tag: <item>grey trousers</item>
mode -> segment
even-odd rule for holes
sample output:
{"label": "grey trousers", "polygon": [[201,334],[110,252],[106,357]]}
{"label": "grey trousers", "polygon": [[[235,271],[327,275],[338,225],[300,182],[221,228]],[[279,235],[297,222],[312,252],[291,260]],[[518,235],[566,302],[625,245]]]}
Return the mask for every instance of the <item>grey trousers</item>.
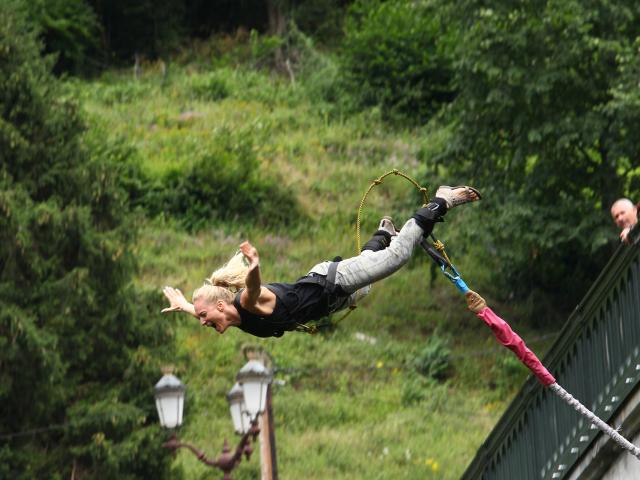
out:
{"label": "grey trousers", "polygon": [[[407,263],[415,247],[419,244],[424,232],[416,223],[414,219],[409,219],[397,235],[393,238],[390,246],[383,250],[376,251],[366,250],[362,252],[358,256],[343,260],[338,263],[335,283],[351,295],[340,305],[335,307],[335,311],[348,307],[369,293],[371,284],[383,279],[394,273]],[[331,262],[325,261],[314,266],[309,273],[316,273],[322,275],[326,275]]]}

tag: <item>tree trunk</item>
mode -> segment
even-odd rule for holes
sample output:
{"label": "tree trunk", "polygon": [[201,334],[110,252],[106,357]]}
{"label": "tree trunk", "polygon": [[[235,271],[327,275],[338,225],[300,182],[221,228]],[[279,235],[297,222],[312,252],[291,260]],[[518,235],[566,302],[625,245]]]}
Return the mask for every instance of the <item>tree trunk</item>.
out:
{"label": "tree trunk", "polygon": [[[268,21],[269,26],[267,34],[274,36],[283,37],[286,32],[287,20],[284,11],[286,4],[286,0],[267,0]],[[275,52],[275,62],[276,68],[280,71],[286,71],[286,62],[283,48],[280,45]]]}

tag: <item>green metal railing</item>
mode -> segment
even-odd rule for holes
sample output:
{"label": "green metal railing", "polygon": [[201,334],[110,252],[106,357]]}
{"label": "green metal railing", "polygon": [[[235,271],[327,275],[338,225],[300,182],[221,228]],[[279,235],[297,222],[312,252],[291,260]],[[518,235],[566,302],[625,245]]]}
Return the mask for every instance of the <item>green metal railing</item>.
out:
{"label": "green metal railing", "polygon": [[[558,383],[604,421],[609,421],[629,395],[640,383],[640,228],[632,231],[633,245],[621,245],[562,329],[557,340],[543,360],[544,364],[555,377]],[[598,430],[549,390],[542,387],[534,377],[530,377],[480,449],[462,477],[463,480],[532,480],[563,479],[599,434]]]}

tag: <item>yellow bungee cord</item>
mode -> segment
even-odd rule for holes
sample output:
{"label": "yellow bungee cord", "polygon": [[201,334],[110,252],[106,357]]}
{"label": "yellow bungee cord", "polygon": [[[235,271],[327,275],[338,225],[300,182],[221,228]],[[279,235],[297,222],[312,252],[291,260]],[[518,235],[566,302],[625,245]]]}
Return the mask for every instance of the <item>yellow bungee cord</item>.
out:
{"label": "yellow bungee cord", "polygon": [[427,204],[429,200],[427,189],[423,187],[412,178],[396,169],[392,169],[379,177],[372,182],[364,194],[362,198],[357,212],[356,227],[356,254],[360,254],[361,244],[360,232],[361,222],[361,216],[364,205],[369,194],[374,188],[382,183],[384,179],[390,175],[400,176],[413,184],[422,194],[424,198],[424,204]]}
{"label": "yellow bungee cord", "polygon": [[[375,187],[383,183],[385,178],[392,175],[401,177],[413,184],[423,196],[425,206],[429,201],[427,188],[421,186],[418,182],[408,175],[394,168],[388,171],[373,181],[371,183],[361,199],[357,212],[355,241],[356,239],[356,254],[360,254],[361,244],[361,235],[360,237],[362,212],[368,196]],[[314,334],[319,332],[322,325],[315,325],[298,324],[295,330],[307,333]],[[451,263],[446,253],[444,244],[440,241],[436,239],[434,246],[446,260],[449,264]],[[348,307],[350,308],[340,318],[330,323],[334,326],[346,318],[358,306],[354,304]]]}

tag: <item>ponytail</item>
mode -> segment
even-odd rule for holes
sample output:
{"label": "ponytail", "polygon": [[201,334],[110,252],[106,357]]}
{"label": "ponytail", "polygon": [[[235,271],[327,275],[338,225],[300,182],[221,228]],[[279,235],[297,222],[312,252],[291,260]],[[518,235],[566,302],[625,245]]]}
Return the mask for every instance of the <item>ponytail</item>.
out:
{"label": "ponytail", "polygon": [[202,299],[209,303],[214,303],[218,300],[222,300],[228,303],[234,302],[234,292],[246,286],[245,282],[248,269],[244,256],[241,252],[237,252],[225,265],[213,272],[209,278],[205,280],[205,284],[194,291],[192,299],[193,304],[197,299]]}
{"label": "ponytail", "polygon": [[246,286],[245,282],[248,271],[248,267],[245,261],[244,255],[240,252],[237,252],[224,266],[213,272],[207,282],[211,285],[227,288],[231,290],[238,290]]}

